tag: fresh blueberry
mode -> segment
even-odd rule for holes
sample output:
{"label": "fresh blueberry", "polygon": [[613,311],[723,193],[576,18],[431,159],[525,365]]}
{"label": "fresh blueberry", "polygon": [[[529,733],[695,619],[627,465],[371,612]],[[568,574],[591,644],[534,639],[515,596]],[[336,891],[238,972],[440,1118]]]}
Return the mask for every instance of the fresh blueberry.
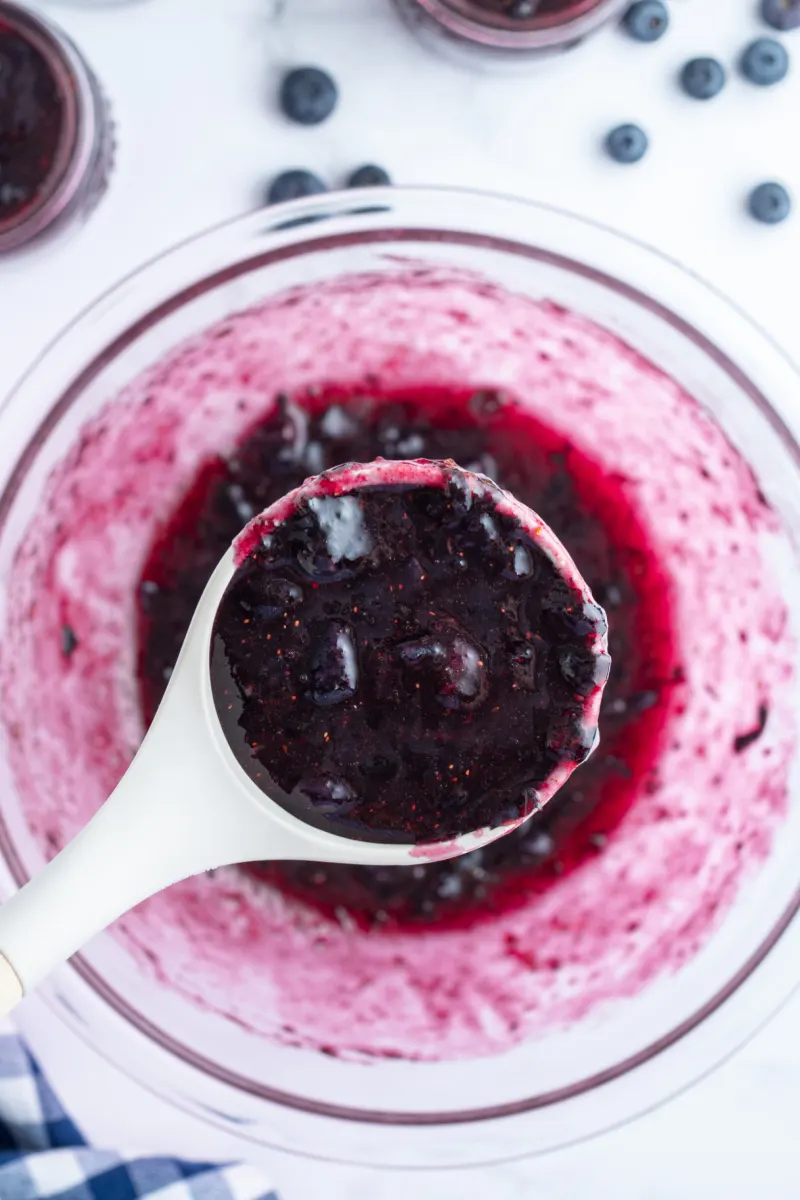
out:
{"label": "fresh blueberry", "polygon": [[540,4],[540,0],[512,0],[505,10],[505,15],[514,19],[529,19],[535,16]]}
{"label": "fresh blueberry", "polygon": [[778,224],[789,216],[792,205],[791,196],[785,187],[779,183],[771,181],[758,185],[750,194],[748,200],[748,208],[751,215],[758,221],[768,224]]}
{"label": "fresh blueberry", "polygon": [[641,160],[648,149],[649,141],[646,133],[638,126],[634,124],[623,124],[611,130],[606,136],[605,145],[610,157],[619,163],[632,164]]}
{"label": "fresh blueberry", "polygon": [[382,186],[391,184],[391,179],[386,169],[374,164],[365,164],[351,173],[347,180],[347,188]]}
{"label": "fresh blueberry", "polygon": [[765,22],[775,29],[784,32],[800,27],[800,0],[762,0],[761,7],[761,15]]}
{"label": "fresh blueberry", "polygon": [[789,56],[784,46],[773,38],[758,38],[745,48],[740,61],[741,70],[745,77],[758,86],[771,86],[783,80],[788,73],[789,65]]}
{"label": "fresh blueberry", "polygon": [[280,93],[281,109],[291,120],[304,125],[313,125],[321,123],[331,115],[338,101],[338,89],[332,77],[326,71],[313,67],[301,67],[291,71],[284,78]]}
{"label": "fresh blueberry", "polygon": [[707,100],[716,96],[722,89],[726,81],[726,73],[721,63],[716,59],[709,57],[701,57],[688,61],[682,69],[680,76],[681,84],[685,92],[694,99]]}
{"label": "fresh blueberry", "polygon": [[666,7],[662,0],[638,0],[627,11],[623,19],[623,23],[626,30],[635,40],[647,43],[656,41],[666,32],[669,22],[669,15]]}
{"label": "fresh blueberry", "polygon": [[267,204],[274,204],[296,199],[307,196],[324,193],[327,189],[323,181],[315,174],[307,170],[299,169],[285,171],[272,181],[267,194]]}
{"label": "fresh blueberry", "polygon": [[295,789],[293,796],[301,805],[308,806],[321,815],[334,816],[343,816],[350,812],[357,802],[356,794],[346,780],[337,777],[321,776],[303,780]]}

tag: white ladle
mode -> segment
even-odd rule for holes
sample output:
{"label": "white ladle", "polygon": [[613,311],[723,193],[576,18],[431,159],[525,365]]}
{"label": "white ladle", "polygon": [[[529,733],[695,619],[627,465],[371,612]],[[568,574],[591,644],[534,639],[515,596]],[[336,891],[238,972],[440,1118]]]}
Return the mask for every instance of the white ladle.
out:
{"label": "white ladle", "polygon": [[[485,845],[519,825],[520,821],[469,832],[447,842],[423,845],[359,841],[308,825],[274,802],[250,779],[236,759],[220,727],[211,690],[209,664],[212,629],[219,604],[237,568],[237,549],[281,522],[322,482],[328,496],[331,479],[341,479],[341,495],[359,486],[399,481],[443,487],[443,464],[378,462],[340,469],[308,482],[254,519],[221,560],[202,595],[160,707],[132,763],[107,801],[78,835],[38,874],[0,908],[0,1014],[8,1012],[57,965],[132,906],[181,879],[230,863],[275,859],[397,866],[458,856]],[[568,554],[542,520],[505,492],[499,507],[518,519],[554,563],[561,574],[589,601],[592,597]],[[558,764],[539,791],[542,804],[564,783],[576,764]],[[602,687],[586,700],[586,725],[596,727]],[[489,481],[465,472],[465,477],[485,486]]]}

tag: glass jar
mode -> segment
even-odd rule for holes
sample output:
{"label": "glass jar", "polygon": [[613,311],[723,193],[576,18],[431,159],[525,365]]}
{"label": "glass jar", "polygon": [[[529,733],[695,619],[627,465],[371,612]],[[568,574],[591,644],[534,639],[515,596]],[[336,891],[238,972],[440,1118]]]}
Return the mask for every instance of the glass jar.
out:
{"label": "glass jar", "polygon": [[412,29],[433,48],[468,65],[479,68],[526,66],[532,57],[572,48],[626,8],[630,0],[541,0],[530,16],[511,16],[506,0],[395,0],[401,15]]}
{"label": "glass jar", "polygon": [[[88,215],[105,191],[113,156],[113,128],[106,99],[94,73],[77,48],[59,28],[37,14],[6,0],[0,0],[0,115],[4,129],[0,137],[0,253],[13,251]],[[9,82],[3,92],[3,74]]]}

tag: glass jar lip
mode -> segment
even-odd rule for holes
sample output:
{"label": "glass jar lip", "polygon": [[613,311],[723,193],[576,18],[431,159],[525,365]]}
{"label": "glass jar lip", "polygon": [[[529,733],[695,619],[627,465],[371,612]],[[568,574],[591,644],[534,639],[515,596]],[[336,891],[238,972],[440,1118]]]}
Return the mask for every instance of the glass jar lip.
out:
{"label": "glass jar lip", "polygon": [[[800,468],[800,451],[795,436],[766,395],[781,396],[771,377],[768,388],[719,347],[738,345],[730,330],[717,341],[709,327],[724,328],[718,317],[725,316],[749,342],[737,351],[741,363],[753,358],[751,342],[769,353],[784,382],[800,388],[800,372],[791,359],[765,331],[720,292],[661,252],[599,222],[546,204],[462,189],[392,187],[314,197],[235,218],[188,239],[144,264],[95,301],[47,348],[0,408],[0,424],[10,405],[23,399],[25,391],[36,386],[38,372],[66,345],[80,344],[77,372],[58,376],[65,383],[55,403],[16,453],[16,467],[0,501],[0,522],[5,520],[14,491],[38,442],[93,376],[145,330],[203,291],[270,262],[360,241],[384,241],[402,262],[404,238],[444,242],[470,239],[485,246],[568,267],[594,282],[610,286],[651,312],[665,318],[731,374],[768,419]],[[190,1048],[179,1046],[137,1012],[79,954],[71,967],[106,1004],[158,1046],[205,1075],[273,1103],[317,1116],[386,1127],[454,1125],[519,1116],[585,1095],[658,1058],[713,1016],[754,973],[793,926],[800,904],[799,888],[756,950],[696,1013],[662,1038],[601,1075],[555,1093],[465,1112],[395,1113],[333,1106],[286,1094],[225,1072]],[[588,237],[599,237],[625,251],[627,258],[618,273],[579,256],[565,252],[563,234],[567,227]],[[18,885],[26,875],[0,812],[0,846]],[[652,295],[631,280],[631,261],[646,258],[658,277]],[[763,1004],[725,1052],[735,1049],[755,1026],[781,1005],[776,997]],[[551,234],[537,236],[532,219],[536,216],[562,225],[562,246],[554,249]],[[91,322],[111,316],[123,327],[100,340]],[[726,1056],[722,1053],[710,1063],[692,1065],[683,1084],[672,1089],[672,1095]],[[145,305],[135,286],[146,278],[157,283],[159,302],[149,293]],[[697,322],[697,309],[713,301],[717,322]],[[199,262],[198,248],[214,248],[214,265]],[[452,217],[459,208],[467,210],[469,232]],[[272,238],[269,250],[254,251],[257,238]],[[349,227],[325,234],[327,221],[344,223]],[[669,300],[664,300],[663,274],[671,280]],[[86,345],[93,349],[87,365]]]}
{"label": "glass jar lip", "polygon": [[516,24],[499,14],[488,12],[485,17],[479,16],[475,0],[411,0],[411,4],[416,4],[431,18],[452,35],[493,49],[522,52],[570,45],[593,31],[627,6],[630,0],[580,0],[579,10],[566,17],[556,13]]}
{"label": "glass jar lip", "polygon": [[64,105],[63,127],[53,166],[33,204],[17,218],[0,223],[0,253],[17,249],[33,240],[54,222],[69,206],[80,189],[90,165],[98,132],[92,80],[82,56],[65,33],[48,19],[9,0],[0,0],[0,17],[19,30],[42,55],[56,82]]}

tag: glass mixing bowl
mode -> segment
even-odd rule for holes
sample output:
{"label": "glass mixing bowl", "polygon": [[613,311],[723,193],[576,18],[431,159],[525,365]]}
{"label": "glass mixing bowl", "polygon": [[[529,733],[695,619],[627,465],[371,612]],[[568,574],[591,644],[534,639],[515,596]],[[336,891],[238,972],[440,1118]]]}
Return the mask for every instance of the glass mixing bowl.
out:
{"label": "glass mixing bowl", "polygon": [[[736,1048],[788,997],[798,981],[799,922],[800,796],[795,777],[789,814],[764,867],[745,883],[723,922],[701,951],[678,972],[564,1030],[488,1058],[435,1064],[382,1060],[365,1064],[269,1044],[232,1022],[200,1010],[142,974],[121,944],[105,933],[45,983],[41,994],[59,1019],[116,1066],[204,1124],[226,1129],[246,1157],[264,1146],[339,1161],[401,1167],[463,1166],[529,1155],[569,1143],[629,1119],[687,1086]],[[800,457],[792,428],[800,424],[800,377],[782,350],[730,303],[680,266],[609,229],[545,206],[467,192],[393,189],[327,196],[251,214],[184,243],[127,278],[80,317],[49,347],[9,398],[0,418],[0,619],[10,567],[51,470],[75,443],[83,424],[137,375],[178,343],[232,313],[291,287],[356,272],[392,272],[418,262],[472,270],[515,292],[552,299],[617,333],[685,386],[713,415],[746,459],[789,532],[774,573],[794,614],[800,578],[796,532],[800,527]],[[0,886],[12,890],[42,865],[43,857],[27,826],[5,752],[0,760]]]}

